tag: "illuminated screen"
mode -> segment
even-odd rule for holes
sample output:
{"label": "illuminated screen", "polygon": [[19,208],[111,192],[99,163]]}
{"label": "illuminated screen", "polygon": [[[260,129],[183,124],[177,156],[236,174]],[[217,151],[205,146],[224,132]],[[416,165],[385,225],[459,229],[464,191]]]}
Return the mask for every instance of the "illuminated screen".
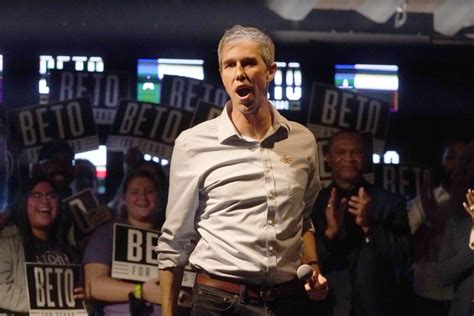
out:
{"label": "illuminated screen", "polygon": [[162,58],[158,59],[138,59],[137,64],[137,99],[140,101],[158,103],[160,102],[160,82],[164,75],[174,75],[204,80],[204,71],[203,67],[204,61],[196,59],[167,59]]}
{"label": "illuminated screen", "polygon": [[277,109],[282,110],[301,110],[302,84],[302,75],[299,62],[276,62],[277,68],[274,79],[270,84],[268,90],[268,98]]}
{"label": "illuminated screen", "polygon": [[352,64],[336,64],[335,69],[334,82],[337,87],[344,89],[352,89],[372,97],[377,98],[390,103],[390,109],[392,113],[398,111],[398,89],[399,85],[398,70],[398,66],[394,65]]}
{"label": "illuminated screen", "polygon": [[42,55],[38,58],[40,59],[39,68],[40,77],[38,86],[40,97],[40,104],[48,104],[49,88],[49,71],[53,69],[62,69],[93,72],[104,72],[104,63],[102,57],[93,56],[89,57],[83,56],[68,56],[62,55],[56,56],[46,55]]}

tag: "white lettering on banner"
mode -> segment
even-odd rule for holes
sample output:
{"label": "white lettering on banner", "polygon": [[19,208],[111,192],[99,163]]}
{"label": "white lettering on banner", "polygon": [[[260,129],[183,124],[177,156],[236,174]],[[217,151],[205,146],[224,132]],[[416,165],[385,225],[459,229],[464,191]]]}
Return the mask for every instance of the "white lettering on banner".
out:
{"label": "white lettering on banner", "polygon": [[119,94],[119,77],[116,75],[108,75],[106,81],[105,99],[104,102],[105,106],[110,107],[114,107],[118,104]]}
{"label": "white lettering on banner", "polygon": [[[87,87],[84,86],[84,79],[88,77],[89,74],[85,73],[77,73],[77,80],[75,96],[84,96],[87,92]],[[73,97],[74,99],[74,96]]]}
{"label": "white lettering on banner", "polygon": [[20,113],[19,114],[19,118],[20,128],[22,136],[22,139],[25,146],[29,146],[35,144],[37,141],[33,120],[33,116],[31,112],[22,112]]}
{"label": "white lettering on banner", "polygon": [[[20,129],[22,137],[22,141],[25,146],[30,146],[39,143],[45,143],[51,141],[55,137],[62,139],[66,139],[66,132],[68,132],[74,137],[82,136],[85,132],[84,122],[81,113],[81,106],[79,102],[75,101],[72,101],[65,104],[52,105],[50,108],[42,107],[28,111],[21,111],[18,117],[20,125]],[[57,127],[54,132],[53,127],[45,118],[45,114],[50,110],[53,112]]]}
{"label": "white lettering on banner", "polygon": [[180,78],[173,78],[171,86],[170,99],[170,104],[171,106],[182,107],[182,102],[184,87],[184,81]]}
{"label": "white lettering on banner", "polygon": [[[137,230],[132,229],[128,229],[127,244],[127,261],[138,262],[142,261],[144,259],[147,264],[158,264],[157,258],[153,258],[154,247],[156,246],[158,238],[158,234],[151,232],[144,232]],[[145,239],[143,234],[146,234]],[[144,240],[147,242],[144,244]],[[145,257],[142,256],[145,254]]]}
{"label": "white lettering on banner", "polygon": [[66,108],[69,121],[70,131],[72,136],[77,137],[84,134],[85,130],[84,128],[84,124],[82,120],[80,105],[80,103],[73,101],[75,102],[70,102],[68,103]]}
{"label": "white lettering on banner", "polygon": [[[420,192],[421,180],[430,172],[419,167],[385,165],[383,168],[383,184],[384,188],[392,192],[397,192],[408,197],[409,193],[410,187],[414,188],[417,192],[413,192],[415,196]],[[410,175],[413,176],[413,183],[410,179]]]}
{"label": "white lettering on banner", "polygon": [[140,124],[147,121],[145,114],[147,110],[151,109],[151,105],[147,104],[143,104],[140,108],[140,109],[137,120],[136,119],[135,126],[133,133],[135,135],[143,135],[143,134],[139,128],[140,128]]}
{"label": "white lettering on banner", "polygon": [[162,134],[162,140],[166,142],[172,143],[176,138],[178,134],[179,130],[180,123],[182,118],[182,113],[178,111],[170,111]]}
{"label": "white lettering on banner", "polygon": [[318,143],[319,170],[321,179],[327,179],[331,178],[332,173],[326,161],[325,157],[325,153],[327,150],[326,146],[330,145],[328,140],[319,140]]}
{"label": "white lettering on banner", "polygon": [[40,108],[35,111],[37,113],[37,117],[38,121],[37,120],[38,129],[40,136],[40,140],[41,138],[42,142],[47,142],[52,140],[52,138],[46,136],[45,129],[50,125],[45,122],[44,121],[43,113],[47,112],[46,108]]}
{"label": "white lettering on banner", "polygon": [[[136,102],[129,102],[126,109],[121,123],[119,129],[119,134],[138,136],[144,136],[150,139],[156,139],[165,142],[172,143],[178,135],[180,128],[182,117],[181,111],[177,110],[170,110],[164,107],[155,106],[154,109],[152,105],[144,103],[139,106]],[[142,129],[142,124],[147,122],[152,120],[153,124],[149,132]],[[163,116],[168,112],[161,135],[157,135],[158,128],[163,122]],[[156,111],[153,117],[146,113],[151,111]]]}
{"label": "white lettering on banner", "polygon": [[161,122],[162,117],[163,115],[167,110],[166,108],[162,107],[158,107],[155,109],[157,113],[156,112],[155,120],[154,120],[152,128],[150,132],[150,137],[154,139],[155,139],[158,128]]}
{"label": "white lettering on banner", "polygon": [[324,98],[322,116],[321,120],[323,124],[329,125],[333,125],[335,123],[337,102],[338,98],[337,99],[338,94],[337,91],[328,89],[325,94]]}
{"label": "white lettering on banner", "polygon": [[[68,268],[34,267],[34,272],[36,295],[36,303],[38,307],[58,308],[71,307],[75,307],[75,300],[73,295],[74,279],[74,275],[73,270]],[[57,279],[55,284],[53,278]]]}
{"label": "white lettering on banner", "polygon": [[383,181],[384,189],[388,190],[392,192],[396,192],[396,175],[395,168],[391,166],[384,166],[383,169]]}
{"label": "white lettering on banner", "polygon": [[127,260],[130,261],[134,261],[138,262],[141,260],[142,256],[142,235],[140,231],[136,230],[129,229],[128,231],[127,246],[128,247],[127,252]]}
{"label": "white lettering on banner", "polygon": [[39,268],[35,268],[34,271],[35,284],[37,284],[36,289],[36,302],[38,306],[46,306],[46,297],[44,289],[41,285],[45,284],[44,279],[44,275],[43,270]]}
{"label": "white lettering on banner", "polygon": [[[60,77],[60,81],[59,96],[60,100],[64,100],[91,95],[92,103],[93,106],[105,105],[107,107],[116,107],[119,99],[119,88],[120,80],[118,75],[105,75],[101,73],[83,73],[61,72]],[[100,99],[102,89],[105,89],[105,93],[103,103]],[[92,84],[90,90],[87,85],[88,81]]]}
{"label": "white lettering on banner", "polygon": [[129,134],[133,126],[133,118],[138,110],[138,104],[133,102],[129,102],[127,105],[127,108],[124,114],[124,117],[120,126],[119,131],[120,134]]}
{"label": "white lettering on banner", "polygon": [[[173,77],[172,80],[170,94],[169,105],[174,107],[183,108],[184,110],[193,112],[197,103],[197,99],[202,99],[207,102],[223,106],[227,99],[227,95],[224,90],[210,84],[194,79],[177,77]],[[203,89],[203,93],[198,93],[200,87]]]}
{"label": "white lettering on banner", "polygon": [[147,278],[147,279],[151,277],[151,273],[152,273],[151,267],[147,266],[139,265],[133,265],[132,268],[132,275],[136,277],[140,277],[143,278],[143,277]]}
{"label": "white lettering on banner", "polygon": [[194,93],[193,89],[196,85],[200,85],[198,81],[189,81],[188,83],[186,95],[185,107],[184,108],[189,111],[193,111],[195,107],[191,106],[195,104],[190,102],[194,101],[197,95]]}
{"label": "white lettering on banner", "polygon": [[30,311],[30,315],[33,316],[70,316],[87,315],[85,311],[84,312],[80,311],[78,314],[76,311],[66,311],[58,310],[46,311],[37,310],[33,311]]}
{"label": "white lettering on banner", "polygon": [[74,93],[73,89],[74,79],[73,73],[69,72],[62,72],[61,74],[60,83],[60,87],[59,96],[60,100],[71,99],[73,98]]}
{"label": "white lettering on banner", "polygon": [[146,244],[148,249],[147,250],[151,248],[153,250],[151,251],[146,251],[146,262],[154,262],[158,263],[158,261],[157,260],[153,258],[153,255],[154,247],[158,245],[157,244],[158,234],[152,233],[146,233]]}
{"label": "white lettering on banner", "polygon": [[51,106],[51,110],[54,112],[58,128],[59,137],[60,139],[64,139],[65,137],[65,133],[63,120],[61,114],[62,105],[54,105],[56,106]]}
{"label": "white lettering on banner", "polygon": [[361,132],[369,132],[376,133],[380,118],[382,105],[380,101],[376,100],[370,100],[363,96],[356,96],[353,94],[345,92],[339,93],[338,91],[331,89],[326,89],[324,97],[321,119],[321,123],[329,126],[337,124],[338,127],[347,128],[351,128],[349,119],[353,111],[350,106],[351,104],[357,106],[356,120],[355,129]]}
{"label": "white lettering on banner", "polygon": [[[207,101],[208,102],[219,105],[223,105],[226,101],[227,99],[227,95],[224,90],[220,89],[216,89],[216,87],[210,84],[203,82],[202,81],[202,85],[204,88],[204,94],[202,97],[202,99]],[[211,98],[211,92],[215,89],[214,99],[212,101]]]}

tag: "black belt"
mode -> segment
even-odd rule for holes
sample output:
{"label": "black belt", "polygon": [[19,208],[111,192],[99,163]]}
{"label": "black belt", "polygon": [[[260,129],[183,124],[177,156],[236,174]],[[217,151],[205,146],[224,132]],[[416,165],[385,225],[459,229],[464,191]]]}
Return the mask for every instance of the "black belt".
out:
{"label": "black belt", "polygon": [[208,286],[214,288],[233,294],[244,295],[251,299],[270,301],[281,298],[300,296],[307,295],[303,284],[297,279],[281,284],[269,286],[261,286],[249,284],[245,284],[214,277],[198,272],[195,283],[198,284]]}

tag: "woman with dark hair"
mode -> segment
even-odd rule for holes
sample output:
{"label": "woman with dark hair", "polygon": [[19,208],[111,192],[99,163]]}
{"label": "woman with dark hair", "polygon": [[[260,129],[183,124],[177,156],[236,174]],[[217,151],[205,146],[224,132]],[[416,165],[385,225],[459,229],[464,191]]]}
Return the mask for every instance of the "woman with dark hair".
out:
{"label": "woman with dark hair", "polygon": [[[0,309],[16,312],[28,312],[27,285],[25,271],[25,262],[31,262],[53,264],[68,264],[79,263],[78,257],[74,254],[69,246],[64,232],[61,228],[61,214],[59,197],[52,182],[46,178],[38,177],[30,180],[25,190],[18,195],[12,209],[11,217],[7,225],[0,234],[0,298]],[[75,298],[83,299],[83,287],[75,288]]]}
{"label": "woman with dark hair", "polygon": [[[105,304],[104,310],[105,315],[130,315],[136,306],[140,307],[139,315],[161,315],[159,286],[157,277],[142,284],[116,279],[111,276],[111,271],[113,247],[113,223],[107,223],[96,230],[89,241],[84,256],[84,264],[86,284],[86,292],[88,297],[101,302]],[[159,191],[159,184],[151,174],[142,170],[136,170],[127,175],[123,183],[123,190],[122,195],[123,205],[118,222],[139,228],[159,230],[158,219],[160,206]],[[131,293],[138,295],[137,300],[143,304],[130,305],[129,299]]]}
{"label": "woman with dark hair", "polygon": [[454,212],[452,218],[447,222],[440,251],[439,266],[440,279],[444,285],[454,285],[455,289],[454,296],[450,308],[449,314],[458,316],[469,315],[473,315],[472,304],[474,297],[474,190],[474,142],[471,142],[465,149],[458,161],[453,177],[451,196],[451,201]]}

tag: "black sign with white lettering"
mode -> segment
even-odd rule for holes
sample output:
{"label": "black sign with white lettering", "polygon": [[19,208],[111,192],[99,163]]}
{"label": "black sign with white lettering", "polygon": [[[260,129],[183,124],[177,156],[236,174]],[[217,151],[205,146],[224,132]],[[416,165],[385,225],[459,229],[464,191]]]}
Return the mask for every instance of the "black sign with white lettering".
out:
{"label": "black sign with white lettering", "polygon": [[41,147],[46,143],[56,140],[64,140],[68,142],[76,153],[97,149],[99,142],[93,117],[91,104],[89,98],[80,98],[47,105],[39,105],[31,107],[15,109],[8,112],[8,121],[10,137],[23,152],[24,158],[30,162],[37,160],[37,155]]}
{"label": "black sign with white lettering", "polygon": [[74,288],[81,287],[80,273],[81,269],[80,265],[57,265],[34,263],[26,263],[26,269],[28,296],[30,309],[30,315],[68,315],[75,316],[82,315],[86,316],[87,314],[83,300],[78,300],[74,298]]}
{"label": "black sign with white lettering", "polygon": [[389,112],[390,104],[387,102],[356,93],[351,91],[338,89],[339,88],[314,83],[313,85],[307,125],[313,132],[317,138],[324,137],[329,137],[336,132],[341,129],[355,130],[361,132],[369,132],[373,134],[374,142],[374,153],[382,154],[389,122]]}
{"label": "black sign with white lettering", "polygon": [[65,209],[69,209],[73,216],[76,224],[79,229],[85,234],[92,232],[100,223],[95,222],[93,216],[91,216],[91,212],[97,209],[98,205],[99,205],[95,195],[92,190],[93,189],[88,188],[77,193],[61,201]]}
{"label": "black sign with white lettering", "polygon": [[200,123],[214,118],[220,115],[223,109],[223,108],[217,105],[207,102],[203,100],[199,100],[196,109],[195,113],[194,113],[191,126],[194,126]]}
{"label": "black sign with white lettering", "polygon": [[395,193],[399,193],[409,199],[416,197],[420,192],[420,188],[422,187],[424,179],[430,176],[430,169],[417,165],[382,164],[380,165],[375,165],[375,184],[385,189]]}
{"label": "black sign with white lettering", "polygon": [[102,73],[96,72],[88,72],[57,70],[52,70],[50,77],[50,100],[57,101],[61,101],[86,96],[90,96],[91,102],[93,107],[94,117],[96,124],[111,125],[113,122],[117,108],[121,99],[130,99],[130,77],[129,73],[115,72]]}
{"label": "black sign with white lettering", "polygon": [[171,76],[165,75],[161,82],[161,102],[177,108],[179,108],[189,112],[194,112],[199,100],[203,100],[210,103],[223,107],[227,101],[228,97],[226,92],[221,85],[217,85],[213,83],[191,78],[176,76]]}
{"label": "black sign with white lettering", "polygon": [[159,104],[123,100],[120,104],[115,120],[107,140],[107,150],[123,152],[132,147],[136,147],[145,153],[166,159],[170,159],[175,140],[181,131],[190,127],[193,114],[177,108]]}
{"label": "black sign with white lettering", "polygon": [[112,271],[112,277],[119,279],[138,281],[144,282],[154,277],[158,276],[158,266],[157,254],[154,249],[158,243],[159,231],[142,229],[131,226],[115,223],[114,226],[114,237]]}

